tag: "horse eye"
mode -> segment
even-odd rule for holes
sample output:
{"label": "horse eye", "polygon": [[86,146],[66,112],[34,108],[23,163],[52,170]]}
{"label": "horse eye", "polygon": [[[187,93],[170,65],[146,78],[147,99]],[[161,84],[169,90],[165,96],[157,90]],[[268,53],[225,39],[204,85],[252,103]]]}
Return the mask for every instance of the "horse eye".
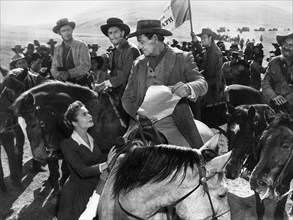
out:
{"label": "horse eye", "polygon": [[282,144],[281,148],[285,149],[289,149],[290,147],[291,146],[287,143],[283,144]]}
{"label": "horse eye", "polygon": [[44,121],[40,121],[40,127],[44,128],[45,126],[45,122]]}

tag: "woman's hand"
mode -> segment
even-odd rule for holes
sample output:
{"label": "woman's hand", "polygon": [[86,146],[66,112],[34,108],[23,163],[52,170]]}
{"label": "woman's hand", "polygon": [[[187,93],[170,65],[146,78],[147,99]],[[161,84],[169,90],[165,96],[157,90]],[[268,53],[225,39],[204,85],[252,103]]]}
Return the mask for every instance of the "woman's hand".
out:
{"label": "woman's hand", "polygon": [[110,150],[108,154],[107,161],[108,162],[106,162],[108,167],[110,167],[108,166],[114,162],[113,160],[115,157],[117,153],[116,152],[115,146],[113,146]]}

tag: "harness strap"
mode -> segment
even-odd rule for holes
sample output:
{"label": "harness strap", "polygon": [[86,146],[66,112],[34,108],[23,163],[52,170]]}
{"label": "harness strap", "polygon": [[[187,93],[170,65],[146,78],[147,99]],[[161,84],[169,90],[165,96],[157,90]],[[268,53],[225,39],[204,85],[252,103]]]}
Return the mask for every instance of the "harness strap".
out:
{"label": "harness strap", "polygon": [[283,168],[276,181],[274,184],[274,188],[275,188],[282,184],[282,182],[284,178],[285,172],[291,161],[292,161],[293,155],[292,150],[293,152],[293,148],[291,148],[289,156],[284,167]]}
{"label": "harness strap", "polygon": [[256,208],[257,216],[258,220],[263,220],[264,212],[265,214],[265,209],[263,201],[261,201],[259,194],[254,191],[255,196],[256,200]]}
{"label": "harness strap", "polygon": [[105,92],[107,95],[109,99],[111,104],[114,111],[114,112],[119,120],[122,127],[127,128],[126,124],[122,118],[122,117],[117,108],[112,97],[111,96],[108,92]]}
{"label": "harness strap", "polygon": [[146,220],[144,219],[139,217],[131,213],[124,209],[120,202],[119,197],[118,198],[118,202],[119,206],[124,213],[129,216],[138,220]]}

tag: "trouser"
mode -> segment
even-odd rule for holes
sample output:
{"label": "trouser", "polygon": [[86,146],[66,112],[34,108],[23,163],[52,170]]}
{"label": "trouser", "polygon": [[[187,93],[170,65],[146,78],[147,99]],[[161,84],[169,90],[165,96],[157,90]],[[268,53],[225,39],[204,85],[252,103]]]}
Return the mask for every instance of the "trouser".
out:
{"label": "trouser", "polygon": [[[2,132],[4,133],[0,133],[0,137],[2,142],[2,144],[6,152],[8,158],[8,162],[10,171],[10,176],[12,180],[20,181],[21,179],[21,175],[17,162],[16,153],[15,155],[14,138],[14,133],[12,132]],[[3,169],[1,164],[1,167],[0,176],[3,176]]]}
{"label": "trouser", "polygon": [[15,150],[17,165],[20,172],[21,174],[22,172],[23,160],[23,156],[24,138],[24,134],[19,124],[14,128],[13,132],[16,139]]}

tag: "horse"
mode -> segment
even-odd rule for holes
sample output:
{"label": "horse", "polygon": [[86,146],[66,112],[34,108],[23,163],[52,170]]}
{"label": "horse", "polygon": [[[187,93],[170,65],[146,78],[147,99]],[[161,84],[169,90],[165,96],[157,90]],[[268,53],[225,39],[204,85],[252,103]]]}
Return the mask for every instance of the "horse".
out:
{"label": "horse", "polygon": [[[241,105],[258,104],[262,104],[262,99],[260,91],[248,86],[237,84],[231,84],[233,85],[226,86],[224,92],[223,99],[215,103],[209,104],[204,107],[201,112],[201,121],[210,127],[215,128],[226,123],[228,119],[227,111],[230,106],[235,107]],[[199,118],[198,114],[196,110],[196,103],[189,102],[191,106],[193,113],[197,119]]]}
{"label": "horse", "polygon": [[[116,145],[116,138],[121,136],[125,133],[127,126],[124,119],[120,117],[119,111],[109,97],[107,93],[97,93],[87,88],[75,84],[54,81],[50,82],[44,83],[25,92],[20,96],[16,100],[10,108],[15,114],[19,114],[24,118],[27,125],[26,129],[31,143],[32,150],[34,157],[40,160],[44,160],[48,158],[48,155],[44,146],[45,142],[54,146],[57,147],[61,140],[55,139],[55,144],[52,143],[53,139],[51,132],[57,127],[61,128],[64,127],[63,115],[70,103],[77,100],[82,101],[93,116],[94,122],[94,126],[89,132],[93,134],[92,136],[96,138],[101,148],[102,152],[108,153],[108,152],[112,146]],[[205,142],[213,136],[213,132],[205,125],[197,120],[196,122],[203,142]],[[44,141],[44,132],[48,136]],[[62,129],[61,133],[69,133]],[[64,136],[60,138],[66,138]]]}
{"label": "horse", "polygon": [[[286,202],[290,187],[290,183],[293,177],[293,172],[292,168],[293,164],[292,158],[293,140],[293,119],[287,114],[281,113],[276,115],[271,123],[263,133],[259,142],[260,148],[262,149],[259,161],[252,173],[250,181],[251,188],[260,194],[260,199],[275,199],[284,206]],[[274,219],[284,219],[282,209]]]}
{"label": "horse", "polygon": [[[24,135],[21,128],[18,123],[17,117],[11,117],[8,111],[9,107],[20,94],[24,91],[33,86],[42,82],[42,79],[36,75],[31,74],[27,69],[18,68],[13,70],[9,72],[6,72],[0,87],[0,137],[3,145],[6,151],[8,156],[9,166],[11,174],[10,176],[14,185],[21,188],[22,163],[22,159],[24,140]],[[3,171],[1,165],[0,174],[0,186],[2,191],[6,191],[6,187],[3,178]],[[14,138],[16,138],[15,147],[14,146]],[[13,151],[14,147],[16,152]]]}
{"label": "horse", "polygon": [[268,126],[271,119],[275,113],[273,109],[269,106],[265,104],[256,104],[252,105],[241,105],[234,108],[229,107],[229,114],[230,114],[227,125],[227,131],[226,131],[228,142],[228,149],[231,150],[233,149],[231,159],[226,168],[227,170],[227,178],[232,179],[236,179],[240,174],[243,167],[246,167],[248,171],[252,171],[259,159],[259,150],[257,146],[259,139],[262,133],[266,128]]}
{"label": "horse", "polygon": [[[181,219],[205,219],[212,218],[225,219],[230,218],[229,208],[227,198],[227,189],[224,183],[225,175],[224,177],[223,170],[230,156],[230,152],[206,162],[204,159],[204,150],[200,151],[196,149],[187,148],[164,144],[160,145],[132,147],[127,153],[120,156],[116,162],[110,173],[98,204],[98,218],[111,220],[120,219],[169,219],[175,215],[174,210],[170,207],[175,206],[176,214]],[[164,207],[169,207],[170,211],[166,213]]]}

